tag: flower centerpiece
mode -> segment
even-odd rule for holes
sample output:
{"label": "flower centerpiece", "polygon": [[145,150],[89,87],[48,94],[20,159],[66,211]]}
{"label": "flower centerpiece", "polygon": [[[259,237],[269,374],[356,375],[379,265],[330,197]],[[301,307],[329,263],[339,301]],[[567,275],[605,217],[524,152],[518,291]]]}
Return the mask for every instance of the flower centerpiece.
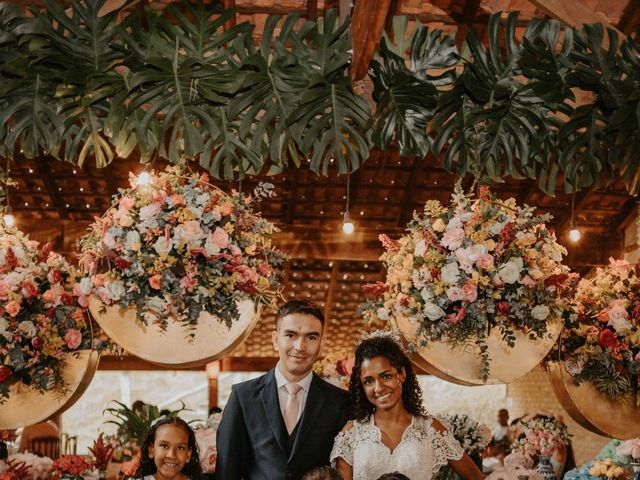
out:
{"label": "flower centerpiece", "polygon": [[350,377],[355,364],[355,357],[353,353],[341,352],[335,352],[324,357],[319,361],[315,363],[313,368],[315,373],[328,382],[346,390],[349,386]]}
{"label": "flower centerpiece", "polygon": [[78,477],[92,469],[93,465],[83,456],[77,455],[65,455],[55,460],[52,465],[52,476],[54,479],[67,478],[73,478]]}
{"label": "flower centerpiece", "polygon": [[10,394],[10,386],[20,383],[40,392],[52,390],[64,391],[65,385],[62,373],[65,363],[65,355],[83,349],[91,348],[92,340],[84,309],[77,301],[75,274],[65,259],[52,251],[49,244],[42,247],[15,228],[6,226],[0,221],[0,403],[6,401]]}
{"label": "flower centerpiece", "polygon": [[576,293],[574,311],[563,332],[561,353],[566,371],[571,375],[574,383],[590,382],[597,390],[611,400],[624,400],[633,392],[638,383],[640,371],[640,266],[630,264],[626,261],[610,259],[610,264],[603,268],[597,268],[595,275],[589,279],[584,279],[579,282]]}
{"label": "flower centerpiece", "polygon": [[154,173],[148,185],[138,185],[132,175],[130,188],[120,190],[111,208],[90,226],[90,232],[79,241],[81,252],[80,262],[86,275],[80,282],[82,295],[95,295],[106,305],[119,305],[122,310],[132,306],[137,308],[137,319],[145,325],[151,320],[165,330],[171,315],[189,331],[198,321],[199,313],[204,311],[216,316],[230,326],[239,316],[237,301],[249,298],[260,304],[271,304],[278,294],[277,271],[284,258],[271,244],[270,235],[278,230],[273,224],[254,213],[251,208],[252,200],[272,195],[271,185],[265,184],[256,189],[252,197],[235,192],[228,195],[210,184],[207,175],[188,174],[179,167],[170,166],[163,172]]}
{"label": "flower centerpiece", "polygon": [[523,466],[528,467],[534,463],[534,459],[549,458],[564,444],[566,444],[571,440],[566,425],[558,421],[555,417],[546,415],[534,415],[536,416],[522,422],[521,426],[524,436],[515,440],[512,446],[512,454],[519,455],[525,460]]}
{"label": "flower centerpiece", "polygon": [[198,446],[200,457],[200,462],[202,469],[202,473],[214,473],[217,459],[216,434],[222,415],[221,413],[214,413],[209,416],[206,422],[202,427],[196,428],[194,430],[195,435]]}
{"label": "flower centerpiece", "polygon": [[434,341],[443,342],[452,346],[463,346],[473,342],[478,346],[482,360],[482,379],[488,380],[490,360],[486,341],[492,329],[498,329],[505,344],[512,348],[515,343],[514,331],[519,330],[532,339],[542,338],[547,332],[549,323],[559,319],[569,303],[566,293],[578,279],[562,262],[562,256],[567,253],[544,224],[550,220],[549,215],[535,216],[533,207],[518,207],[513,199],[503,201],[495,199],[486,188],[481,188],[479,198],[474,200],[457,185],[448,208],[434,200],[426,202],[422,215],[415,214],[408,226],[408,234],[395,241],[384,235],[379,236],[386,250],[381,259],[387,269],[386,282],[367,286],[369,291],[377,294],[378,299],[365,305],[363,311],[366,320],[404,318],[417,327],[415,342],[422,347]]}
{"label": "flower centerpiece", "polygon": [[454,414],[452,415],[444,415],[440,417],[449,430],[460,444],[465,452],[469,455],[479,454],[485,450],[491,441],[492,435],[491,430],[486,424],[482,424],[466,414]]}

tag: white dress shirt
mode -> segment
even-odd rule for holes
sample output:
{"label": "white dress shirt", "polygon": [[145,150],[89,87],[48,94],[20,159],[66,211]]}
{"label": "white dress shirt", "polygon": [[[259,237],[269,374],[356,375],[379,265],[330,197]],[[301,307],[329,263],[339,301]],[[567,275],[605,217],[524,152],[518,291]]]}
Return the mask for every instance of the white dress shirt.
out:
{"label": "white dress shirt", "polygon": [[290,383],[298,383],[302,388],[298,394],[299,408],[298,416],[296,422],[298,422],[304,410],[313,374],[312,371],[304,378],[297,382],[289,382],[280,371],[279,362],[274,371],[277,386],[280,409],[284,419],[284,411],[288,396],[285,386]]}

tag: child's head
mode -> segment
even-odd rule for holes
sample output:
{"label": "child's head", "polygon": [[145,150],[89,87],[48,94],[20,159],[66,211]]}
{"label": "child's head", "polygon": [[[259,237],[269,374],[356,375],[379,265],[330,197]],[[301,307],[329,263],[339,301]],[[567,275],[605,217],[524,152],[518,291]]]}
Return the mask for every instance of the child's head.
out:
{"label": "child's head", "polygon": [[302,480],[342,480],[342,476],[340,474],[337,470],[330,466],[319,466],[312,469],[303,475]]}
{"label": "child's head", "polygon": [[159,418],[151,427],[141,448],[141,461],[136,473],[136,477],[154,474],[157,480],[170,480],[180,478],[181,474],[194,478],[200,477],[201,471],[199,454],[194,432],[185,421],[177,417],[165,416]]}
{"label": "child's head", "polygon": [[401,473],[397,472],[391,472],[393,473],[388,473],[384,474],[377,479],[378,480],[410,480],[408,477]]}

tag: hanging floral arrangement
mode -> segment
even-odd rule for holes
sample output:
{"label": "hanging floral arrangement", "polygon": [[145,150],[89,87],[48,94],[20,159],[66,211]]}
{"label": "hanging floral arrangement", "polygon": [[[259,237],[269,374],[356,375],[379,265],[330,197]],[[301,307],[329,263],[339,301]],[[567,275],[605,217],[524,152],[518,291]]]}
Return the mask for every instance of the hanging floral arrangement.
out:
{"label": "hanging floral arrangement", "polygon": [[314,372],[322,378],[330,383],[348,391],[350,379],[355,363],[355,354],[348,352],[335,352],[326,356],[314,364]]}
{"label": "hanging floral arrangement", "polygon": [[486,341],[491,329],[499,329],[503,343],[512,348],[515,344],[514,330],[524,331],[533,340],[546,335],[548,324],[560,318],[569,305],[568,293],[578,280],[561,262],[566,252],[545,225],[550,219],[549,215],[536,216],[532,207],[518,207],[513,199],[503,201],[495,199],[486,188],[481,188],[477,200],[465,195],[457,184],[450,204],[447,208],[436,201],[427,201],[422,215],[415,214],[407,229],[408,233],[396,241],[382,234],[381,239],[386,251],[381,258],[387,270],[386,281],[366,286],[366,290],[376,295],[376,299],[364,305],[362,311],[367,321],[405,318],[418,327],[415,338],[411,340],[420,346],[428,346],[429,342],[444,342],[453,346],[463,346],[472,342],[478,345],[483,364],[482,379],[487,380],[490,362]]}
{"label": "hanging floral arrangement", "polygon": [[65,385],[62,373],[65,365],[65,355],[91,348],[92,339],[84,308],[78,304],[76,278],[68,263],[62,256],[51,251],[51,245],[40,246],[14,227],[9,227],[0,222],[0,404],[10,396],[10,386],[20,383],[41,392],[52,390],[64,391]]}
{"label": "hanging floral arrangement", "polygon": [[610,264],[603,268],[598,268],[592,278],[580,280],[576,291],[574,311],[562,334],[562,346],[560,354],[564,361],[564,368],[572,377],[574,383],[590,382],[599,392],[605,395],[611,400],[624,400],[633,392],[637,391],[640,371],[640,265],[630,265],[628,261],[610,259]]}
{"label": "hanging floral arrangement", "polygon": [[78,241],[81,252],[80,263],[86,275],[80,282],[83,296],[95,295],[106,305],[118,305],[123,309],[136,306],[138,320],[145,324],[150,320],[165,328],[171,314],[188,329],[196,324],[201,310],[215,315],[229,326],[239,317],[237,302],[249,298],[260,304],[272,305],[279,293],[277,273],[284,260],[283,255],[272,245],[270,236],[278,230],[273,224],[252,211],[252,201],[273,195],[271,184],[261,184],[250,197],[234,191],[230,196],[209,183],[208,176],[188,173],[174,165],[150,176],[150,184],[138,186],[132,174],[130,188],[119,190],[111,208],[91,225],[90,232]]}

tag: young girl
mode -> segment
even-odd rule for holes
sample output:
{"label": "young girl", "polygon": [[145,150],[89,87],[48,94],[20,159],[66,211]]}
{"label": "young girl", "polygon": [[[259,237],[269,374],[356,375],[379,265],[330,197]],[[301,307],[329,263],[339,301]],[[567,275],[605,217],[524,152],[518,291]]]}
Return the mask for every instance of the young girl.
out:
{"label": "young girl", "polygon": [[198,448],[193,431],[185,421],[177,417],[165,416],[157,420],[150,429],[141,449],[141,461],[134,477],[146,480],[196,480],[200,477],[201,471]]}

